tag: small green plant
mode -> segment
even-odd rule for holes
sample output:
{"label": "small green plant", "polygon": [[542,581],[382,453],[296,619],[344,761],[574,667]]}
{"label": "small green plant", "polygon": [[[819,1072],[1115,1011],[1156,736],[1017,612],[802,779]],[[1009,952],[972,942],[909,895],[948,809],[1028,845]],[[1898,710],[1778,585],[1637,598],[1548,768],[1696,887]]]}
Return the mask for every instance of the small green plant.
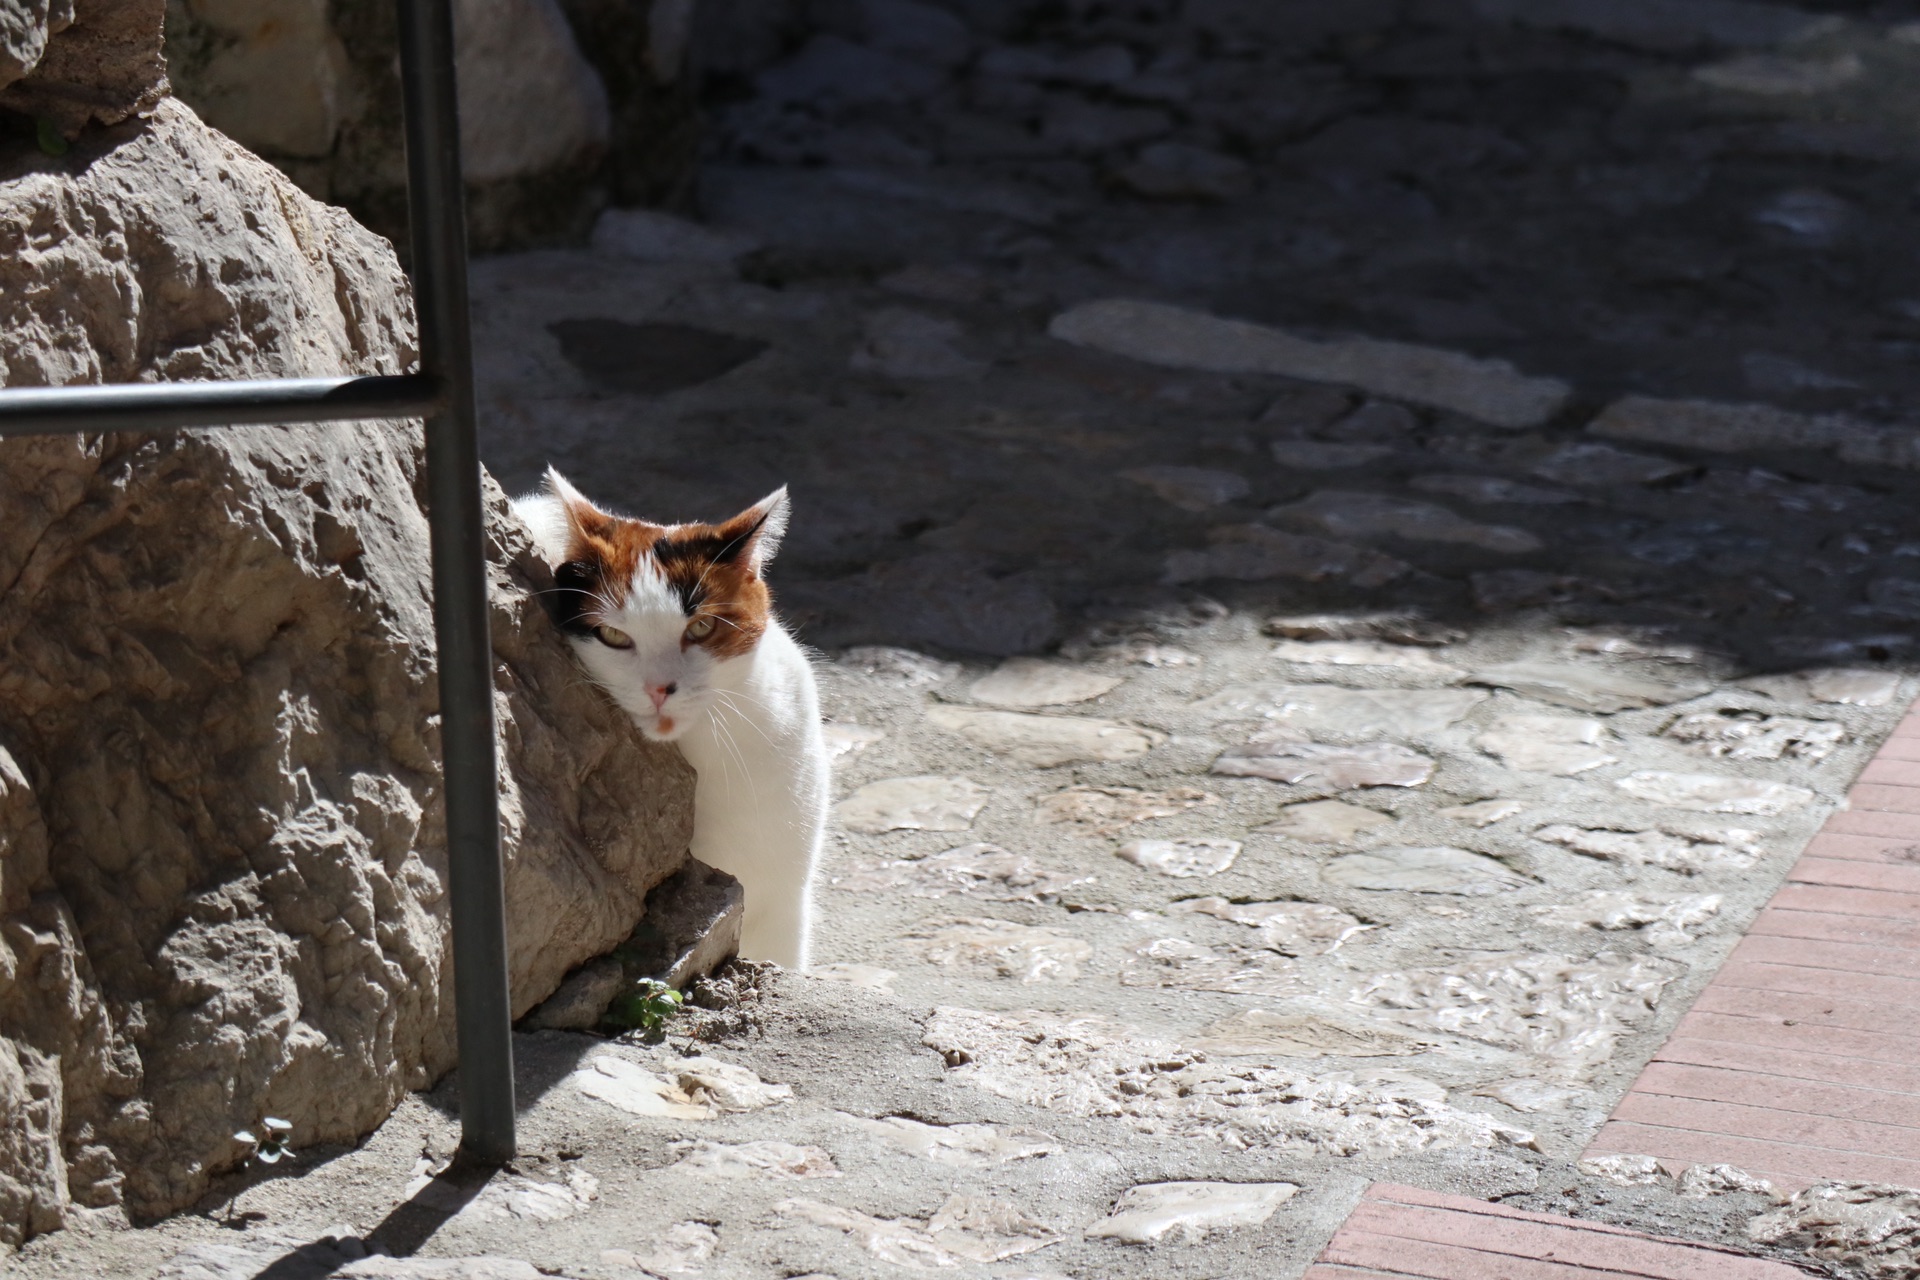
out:
{"label": "small green plant", "polygon": [[683,1000],[682,993],[665,983],[655,979],[648,978],[639,980],[612,1002],[605,1015],[606,1022],[622,1029],[636,1029],[649,1036],[661,1034],[667,1022],[681,1011]]}
{"label": "small green plant", "polygon": [[263,1118],[259,1126],[263,1133],[260,1137],[248,1130],[240,1130],[233,1135],[234,1139],[249,1148],[247,1163],[250,1168],[256,1163],[273,1165],[283,1159],[294,1159],[294,1153],[290,1146],[292,1126],[290,1122],[271,1116]]}
{"label": "small green plant", "polygon": [[[244,1168],[251,1170],[259,1165],[273,1165],[284,1159],[291,1160],[296,1158],[290,1144],[293,1125],[286,1120],[269,1116],[263,1118],[258,1126],[259,1134],[245,1129],[234,1132],[233,1139],[247,1149]],[[226,1204],[224,1226],[244,1229],[247,1221],[262,1216],[257,1214],[246,1214],[236,1221],[233,1211],[242,1187],[236,1185]]]}
{"label": "small green plant", "polygon": [[52,122],[44,118],[36,119],[36,135],[39,148],[47,155],[57,157],[65,154],[69,148],[69,143]]}

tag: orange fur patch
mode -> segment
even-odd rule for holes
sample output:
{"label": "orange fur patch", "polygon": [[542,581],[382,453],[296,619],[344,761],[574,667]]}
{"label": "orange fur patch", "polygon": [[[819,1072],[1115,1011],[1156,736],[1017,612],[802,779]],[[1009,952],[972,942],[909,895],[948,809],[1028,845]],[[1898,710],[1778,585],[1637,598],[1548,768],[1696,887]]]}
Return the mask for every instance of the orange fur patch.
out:
{"label": "orange fur patch", "polygon": [[722,523],[667,526],[613,516],[583,502],[568,504],[574,532],[566,563],[556,575],[562,589],[584,593],[585,598],[573,612],[574,630],[589,629],[603,622],[602,603],[617,605],[624,600],[637,570],[649,559],[681,600],[690,621],[701,616],[713,620],[712,630],[699,640],[685,639],[682,644],[698,644],[717,658],[738,657],[750,652],[768,626],[771,595],[752,567],[751,542],[760,529],[761,513],[751,509]]}

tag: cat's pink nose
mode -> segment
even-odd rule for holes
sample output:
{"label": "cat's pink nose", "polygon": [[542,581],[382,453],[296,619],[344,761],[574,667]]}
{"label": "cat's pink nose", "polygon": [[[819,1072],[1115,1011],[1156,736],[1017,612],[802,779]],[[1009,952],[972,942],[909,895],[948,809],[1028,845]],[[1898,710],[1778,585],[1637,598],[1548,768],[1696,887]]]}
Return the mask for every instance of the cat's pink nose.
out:
{"label": "cat's pink nose", "polygon": [[677,691],[677,683],[653,684],[646,686],[647,692],[657,714],[661,710],[666,700]]}

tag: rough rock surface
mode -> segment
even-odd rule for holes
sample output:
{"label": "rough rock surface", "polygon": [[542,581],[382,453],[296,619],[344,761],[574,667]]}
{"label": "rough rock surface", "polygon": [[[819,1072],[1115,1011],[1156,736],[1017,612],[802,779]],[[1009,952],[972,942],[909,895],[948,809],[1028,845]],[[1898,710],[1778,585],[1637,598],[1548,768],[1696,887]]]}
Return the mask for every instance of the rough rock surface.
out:
{"label": "rough rock surface", "polygon": [[0,15],[0,107],[36,117],[70,138],[90,122],[113,124],[151,108],[168,91],[165,63],[161,53],[163,0],[28,0],[26,4],[10,3]]}
{"label": "rough rock surface", "polygon": [[[316,1141],[353,1141],[453,1064],[432,622],[419,436],[407,423],[10,441],[0,476],[0,1128],[0,1234],[11,1241],[58,1226],[72,1203],[151,1215],[188,1204],[240,1153],[229,1134],[273,1113]],[[390,247],[205,126],[182,106],[164,102],[151,117],[88,136],[61,160],[18,150],[0,160],[0,354],[6,385],[401,371],[413,362],[411,303]],[[571,967],[628,936],[648,890],[682,864],[690,830],[690,776],[675,754],[647,744],[582,680],[537,601],[541,570],[495,489],[489,509],[514,1010],[541,1000]]]}

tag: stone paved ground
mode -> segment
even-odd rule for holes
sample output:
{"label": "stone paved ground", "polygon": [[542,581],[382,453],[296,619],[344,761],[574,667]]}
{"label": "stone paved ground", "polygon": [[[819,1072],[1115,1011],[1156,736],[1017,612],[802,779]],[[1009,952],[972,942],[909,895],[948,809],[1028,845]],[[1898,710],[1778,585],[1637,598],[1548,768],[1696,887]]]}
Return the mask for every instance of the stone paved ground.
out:
{"label": "stone paved ground", "polygon": [[[972,27],[911,6],[868,5],[755,82],[719,86],[704,230],[615,212],[586,250],[479,263],[474,288],[488,465],[512,489],[553,461],[596,497],[655,517],[716,517],[788,482],[797,516],[773,575],[781,605],[818,648],[841,793],[819,893],[818,976],[763,978],[773,997],[706,1021],[720,1069],[666,1047],[523,1036],[528,1160],[473,1199],[425,1174],[450,1145],[445,1092],[408,1106],[364,1148],[244,1192],[245,1234],[187,1218],[139,1238],[71,1235],[27,1251],[22,1274],[57,1274],[106,1247],[134,1274],[196,1276],[325,1274],[361,1247],[504,1256],[576,1277],[890,1275],[919,1266],[992,1277],[1299,1276],[1375,1179],[1744,1247],[1758,1193],[1689,1197],[1575,1162],[1913,698],[1911,624],[1920,614],[1919,452],[1907,402],[1920,335],[1920,277],[1911,254],[1920,30],[1898,4],[1790,8],[1726,0],[1155,4],[1128,5],[980,6]],[[335,1221],[348,1244],[288,1251]],[[428,1274],[369,1260],[342,1274]]]}

